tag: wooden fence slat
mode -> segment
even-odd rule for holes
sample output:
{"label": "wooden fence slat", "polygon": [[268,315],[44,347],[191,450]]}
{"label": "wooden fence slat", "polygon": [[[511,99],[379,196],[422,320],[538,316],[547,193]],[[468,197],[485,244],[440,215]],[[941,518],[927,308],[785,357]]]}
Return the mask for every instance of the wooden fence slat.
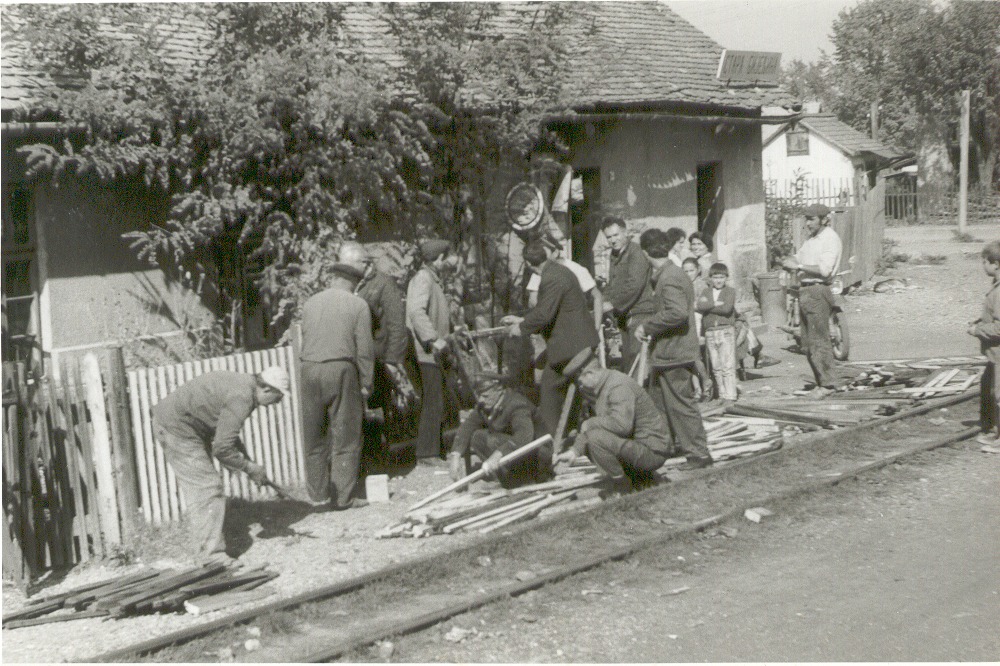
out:
{"label": "wooden fence slat", "polygon": [[[73,493],[73,528],[74,536],[78,539],[79,555],[79,561],[84,562],[89,560],[91,555],[83,491],[84,478],[81,472],[81,466],[77,434],[72,421],[72,408],[73,402],[68,380],[64,380],[62,384],[63,404],[63,414],[66,434],[65,447],[67,469]],[[63,377],[68,376],[64,370]]]}
{"label": "wooden fence slat", "polygon": [[[169,499],[170,500],[171,520],[177,521],[181,516],[180,505],[180,497],[181,493],[175,475],[171,466],[167,462]],[[177,387],[176,370],[176,365],[163,366],[163,371],[165,383],[161,385],[161,392],[160,399],[162,400],[175,391]]]}
{"label": "wooden fence slat", "polygon": [[[255,421],[254,428],[255,440],[255,454],[257,462],[263,466],[269,478],[275,479],[274,469],[271,463],[270,447],[271,441],[269,435],[268,421],[273,407],[259,407],[254,413]],[[265,366],[261,352],[255,351],[247,356],[250,367],[247,371],[257,375],[263,371]],[[259,496],[268,499],[274,498],[275,494],[271,488],[267,487],[255,487]]]}
{"label": "wooden fence slat", "polygon": [[[286,395],[275,410],[274,454],[278,478],[277,482],[282,485],[287,486],[291,484],[291,475],[289,474],[288,459],[285,453],[287,449],[286,444],[288,440],[285,430],[286,420],[285,416],[290,404],[290,399]],[[276,349],[271,349],[266,352],[271,365],[282,365],[280,361],[280,351]]]}
{"label": "wooden fence slat", "polygon": [[53,430],[56,424],[55,415],[57,408],[54,404],[50,382],[44,381],[40,383],[40,390],[43,420],[41,431],[43,435],[41,439],[42,446],[39,452],[39,458],[41,466],[39,477],[43,480],[43,506],[48,566],[53,568],[67,565],[62,540],[62,524],[58,502],[58,480],[56,476],[56,463],[54,453],[55,444],[52,437]]}
{"label": "wooden fence slat", "polygon": [[[162,520],[166,522],[175,520],[175,514],[170,510],[169,471],[161,445],[154,447],[157,488],[159,497]],[[155,406],[164,395],[165,383],[165,372],[162,368],[156,368],[150,379],[150,391],[151,407]]]}
{"label": "wooden fence slat", "polygon": [[155,382],[151,373],[143,370],[138,376],[140,381],[140,397],[144,417],[143,421],[144,433],[146,440],[146,457],[145,462],[147,466],[149,482],[151,509],[153,516],[153,523],[157,525],[167,521],[166,512],[160,502],[162,482],[158,470],[157,453],[160,443],[156,441],[152,428],[151,410],[155,402]]}
{"label": "wooden fence slat", "polygon": [[295,444],[294,449],[295,470],[296,474],[295,479],[299,485],[305,483],[305,471],[303,430],[301,404],[300,398],[301,392],[301,367],[299,359],[299,349],[294,343],[286,348],[286,354],[288,361],[287,368],[291,376],[292,421],[294,440],[289,445]]}
{"label": "wooden fence slat", "polygon": [[118,512],[118,503],[111,447],[110,435],[106,416],[103,383],[99,363],[95,354],[89,353],[82,358],[82,375],[85,399],[91,422],[91,441],[97,479],[95,504],[97,508],[106,545],[121,544],[120,523]]}
{"label": "wooden fence slat", "polygon": [[138,371],[127,372],[129,400],[130,398],[133,435],[136,446],[135,457],[139,491],[139,500],[144,519],[148,523],[152,523],[152,515],[150,507],[149,490],[149,482],[146,463],[146,443],[143,430],[144,415],[141,410],[139,399]]}
{"label": "wooden fence slat", "polygon": [[20,452],[21,508],[24,519],[22,530],[18,535],[29,571],[33,574],[38,572],[43,567],[38,555],[39,532],[36,511],[36,500],[33,470],[37,443],[37,414],[32,401],[32,392],[29,392],[26,381],[24,364],[18,364],[15,368],[18,386],[22,389],[19,403],[24,406],[21,423],[22,441],[23,445]]}
{"label": "wooden fence slat", "polygon": [[83,489],[86,506],[88,530],[95,556],[101,557],[104,553],[104,538],[99,520],[95,488],[96,480],[96,474],[93,463],[93,455],[89,429],[87,425],[85,404],[79,368],[76,364],[72,364],[72,372],[67,375],[72,378],[71,392],[74,397],[78,419],[78,426],[76,431],[80,441],[80,460],[85,473]]}

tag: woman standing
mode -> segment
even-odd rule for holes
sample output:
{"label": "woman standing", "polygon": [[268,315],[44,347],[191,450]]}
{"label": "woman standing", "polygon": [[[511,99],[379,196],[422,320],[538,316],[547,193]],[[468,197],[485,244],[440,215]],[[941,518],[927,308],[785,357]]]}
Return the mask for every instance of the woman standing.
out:
{"label": "woman standing", "polygon": [[690,252],[698,262],[700,269],[700,274],[704,276],[708,276],[711,265],[715,263],[716,259],[712,251],[712,242],[711,238],[699,232],[693,232],[688,238]]}

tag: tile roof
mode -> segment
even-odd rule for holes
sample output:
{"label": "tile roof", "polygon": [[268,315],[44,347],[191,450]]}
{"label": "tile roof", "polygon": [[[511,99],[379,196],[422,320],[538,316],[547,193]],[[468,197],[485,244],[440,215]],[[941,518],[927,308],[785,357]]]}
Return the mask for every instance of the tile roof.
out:
{"label": "tile roof", "polygon": [[[728,86],[714,77],[723,48],[658,1],[558,2],[570,17],[562,28],[570,48],[572,105],[577,110],[605,110],[663,104],[685,104],[730,107],[751,113],[763,106],[791,102],[780,87]],[[20,24],[15,4],[3,8],[2,109],[29,108],[42,102],[49,87],[66,84],[23,68],[26,45],[9,39],[9,29]],[[354,37],[367,57],[397,67],[403,62],[390,37],[383,15],[386,5],[355,3],[346,6],[343,22],[345,32]],[[196,25],[179,13],[156,26],[164,37],[164,60],[196,66],[206,60],[211,48],[211,32],[206,25]],[[525,18],[544,10],[549,3],[537,2],[501,3],[491,28],[508,34],[527,24]],[[106,32],[128,38],[128,31],[120,26],[104,25]],[[157,5],[161,10],[172,5]]]}
{"label": "tile roof", "polygon": [[[819,114],[804,116],[798,123],[827,140],[849,157],[859,157],[865,154],[871,154],[887,161],[892,161],[905,157],[904,153],[864,134],[837,119],[833,114]],[[777,132],[765,141],[765,146],[774,141],[782,132]]]}

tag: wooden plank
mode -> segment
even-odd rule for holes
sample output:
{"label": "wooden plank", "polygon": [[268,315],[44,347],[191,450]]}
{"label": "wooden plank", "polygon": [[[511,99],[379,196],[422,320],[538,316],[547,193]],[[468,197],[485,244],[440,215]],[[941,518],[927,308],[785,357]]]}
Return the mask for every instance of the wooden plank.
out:
{"label": "wooden plank", "polygon": [[538,496],[532,495],[532,496],[498,508],[482,512],[471,517],[443,526],[442,531],[447,534],[465,528],[466,526],[481,522],[497,515],[504,515],[512,511],[521,509],[525,506],[539,502],[545,496]]}
{"label": "wooden plank", "polygon": [[138,373],[130,370],[127,375],[128,385],[128,393],[130,404],[131,423],[135,448],[135,461],[138,486],[138,499],[143,517],[147,523],[152,523],[152,514],[150,506],[149,481],[146,463],[146,451],[147,444],[143,427],[144,415],[141,409],[139,399]]}
{"label": "wooden plank", "polygon": [[[287,486],[293,483],[293,476],[290,464],[290,458],[288,454],[289,448],[293,443],[288,431],[291,396],[285,396],[275,410],[275,451],[278,482]],[[283,361],[282,353],[279,348],[267,350],[267,355],[271,365],[276,365],[288,368]]]}
{"label": "wooden plank", "polygon": [[[264,454],[264,465],[269,477],[281,484],[286,482],[281,472],[279,448],[281,443],[278,437],[276,419],[277,414],[281,408],[283,400],[275,405],[267,406],[262,409],[262,422],[261,426],[262,444],[262,450]],[[253,352],[257,358],[257,367],[262,371],[273,364],[263,351]],[[275,493],[273,489],[267,488],[267,495],[274,497]]]}
{"label": "wooden plank", "polygon": [[483,534],[491,532],[519,521],[536,517],[541,511],[548,507],[571,498],[576,495],[576,491],[567,491],[569,492],[553,494],[546,497],[539,503],[526,507],[486,526],[480,526],[479,532]]}
{"label": "wooden plank", "polygon": [[[175,521],[179,519],[179,508],[177,502],[177,490],[173,472],[166,460],[162,446],[158,446],[156,450],[157,477],[160,484],[161,507],[165,521]],[[155,371],[155,392],[158,402],[166,397],[169,393],[167,388],[166,367],[158,367]]]}
{"label": "wooden plank", "polygon": [[[78,440],[73,422],[71,392],[69,388],[69,382],[64,380],[62,387],[66,435],[65,448],[67,471],[73,494],[73,530],[74,536],[78,541],[79,561],[84,562],[90,560],[90,548],[83,491],[84,480],[81,468]],[[63,377],[67,376],[64,370]]]}
{"label": "wooden plank", "polygon": [[122,348],[113,347],[106,350],[104,354],[106,402],[112,444],[113,470],[117,493],[119,519],[121,523],[122,542],[133,543],[138,533],[139,519],[139,497],[135,445],[131,427],[131,418],[127,379]]}
{"label": "wooden plank", "polygon": [[62,539],[58,500],[58,494],[55,457],[53,453],[55,444],[52,440],[52,429],[56,424],[55,420],[57,411],[49,381],[45,380],[38,383],[38,394],[41,399],[42,418],[40,431],[43,435],[40,440],[41,446],[38,450],[40,490],[42,505],[44,532],[44,539],[49,567],[61,567],[69,564],[64,555],[64,544]]}
{"label": "wooden plank", "polygon": [[[167,470],[170,510],[171,521],[177,522],[182,516],[180,495],[181,493],[174,471],[165,457],[165,462]],[[177,387],[176,373],[177,365],[168,365],[163,367],[163,377],[165,384],[161,385],[162,390],[161,399],[165,398],[175,391]],[[160,380],[160,376],[158,372],[158,383]]]}
{"label": "wooden plank", "polygon": [[295,340],[300,340],[301,329],[296,324],[292,330],[299,333],[299,337],[292,336],[293,344],[285,349],[288,360],[288,369],[291,374],[291,389],[290,394],[293,404],[292,412],[293,418],[292,423],[294,430],[295,478],[296,483],[304,483],[305,477],[305,472],[303,430],[301,402],[301,366],[299,358],[299,352],[300,348],[296,346]]}
{"label": "wooden plank", "polygon": [[108,615],[108,611],[90,610],[54,615],[47,615],[43,617],[21,620],[15,620],[4,625],[4,629],[10,630],[20,628],[70,621],[81,619],[101,617]]}
{"label": "wooden plank", "polygon": [[74,363],[71,368],[72,372],[67,373],[67,378],[72,377],[71,391],[76,408],[76,413],[78,417],[78,426],[76,430],[80,447],[80,460],[83,472],[83,485],[86,503],[87,529],[93,553],[100,558],[104,553],[104,539],[99,520],[95,493],[96,475],[94,468],[89,428],[86,421],[85,402],[83,395],[82,382],[78,365]]}
{"label": "wooden plank", "polygon": [[[258,407],[251,415],[244,427],[245,442],[248,452],[255,463],[259,464],[265,467],[264,462],[261,420],[262,408]],[[249,353],[231,357],[236,362],[234,370],[246,374],[256,374],[254,355]],[[257,500],[266,498],[270,491],[266,488],[260,488],[251,482],[247,484],[247,493],[244,498]]]}
{"label": "wooden plank", "polygon": [[157,460],[157,450],[161,445],[156,439],[152,429],[152,408],[156,401],[153,373],[146,368],[137,373],[140,391],[140,401],[143,418],[143,431],[146,444],[145,462],[149,484],[151,512],[154,526],[166,523],[166,510],[161,504],[161,488],[163,481],[158,471]]}
{"label": "wooden plank", "polygon": [[87,405],[91,418],[92,434],[91,441],[97,477],[96,493],[98,513],[106,545],[113,546],[121,543],[120,520],[118,514],[118,504],[110,437],[105,407],[103,384],[98,360],[95,354],[89,353],[84,356],[82,363],[82,373]]}
{"label": "wooden plank", "polygon": [[197,598],[189,600],[184,603],[185,610],[190,614],[198,615],[251,602],[265,599],[275,594],[275,590],[271,588],[261,588],[254,590]]}

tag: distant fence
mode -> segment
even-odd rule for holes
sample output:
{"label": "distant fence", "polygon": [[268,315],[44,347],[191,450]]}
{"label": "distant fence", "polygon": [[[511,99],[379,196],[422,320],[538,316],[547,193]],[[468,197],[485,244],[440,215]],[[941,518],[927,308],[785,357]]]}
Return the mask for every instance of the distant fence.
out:
{"label": "distant fence", "polygon": [[[912,178],[889,178],[887,182],[885,205],[887,221],[895,225],[922,224],[948,225],[957,223],[959,205],[957,188],[918,183]],[[987,187],[973,187],[968,191],[968,223],[973,224],[1000,223],[1000,193]]]}
{"label": "distant fence", "polygon": [[[153,440],[151,408],[171,392],[193,378],[207,372],[223,370],[236,372],[257,373],[272,365],[284,367],[292,378],[292,389],[288,397],[275,405],[257,408],[244,425],[241,436],[250,457],[265,468],[270,479],[281,485],[299,485],[304,483],[304,462],[301,433],[298,376],[292,347],[277,348],[167,366],[129,371],[128,380],[142,513],[148,523],[159,524],[175,521],[183,515],[184,503],[173,470],[164,458],[162,448]],[[226,491],[229,496],[247,499],[265,499],[274,497],[273,489],[257,487],[243,473],[232,473],[214,460],[216,468],[221,470]]]}
{"label": "distant fence", "polygon": [[852,178],[830,179],[811,179],[801,178],[793,180],[765,180],[765,187],[766,196],[773,199],[796,200],[806,204],[820,203],[832,208],[843,208],[856,205],[867,196],[867,187],[856,183]]}

